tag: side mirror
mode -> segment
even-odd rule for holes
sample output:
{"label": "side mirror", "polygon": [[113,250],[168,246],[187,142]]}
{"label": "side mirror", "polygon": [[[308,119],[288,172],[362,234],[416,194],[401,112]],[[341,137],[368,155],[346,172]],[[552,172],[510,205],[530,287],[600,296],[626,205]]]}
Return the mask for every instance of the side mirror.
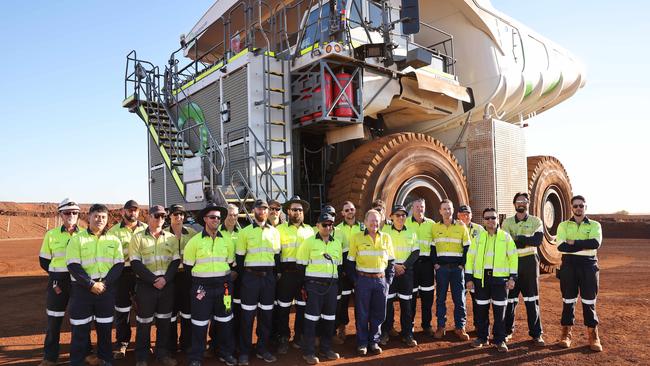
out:
{"label": "side mirror", "polygon": [[401,3],[402,4],[400,14],[400,19],[407,19],[402,22],[402,33],[406,35],[407,34],[416,34],[420,31],[419,12],[419,5],[418,0],[402,0]]}

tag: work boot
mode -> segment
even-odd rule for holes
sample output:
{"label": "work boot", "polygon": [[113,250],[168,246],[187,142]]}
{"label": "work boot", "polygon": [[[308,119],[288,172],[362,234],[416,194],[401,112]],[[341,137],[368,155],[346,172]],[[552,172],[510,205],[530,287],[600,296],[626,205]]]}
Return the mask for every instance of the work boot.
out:
{"label": "work boot", "polygon": [[392,326],[388,333],[388,335],[392,337],[396,337],[399,336],[399,332],[393,327]]}
{"label": "work boot", "polygon": [[597,326],[593,328],[588,328],[588,332],[590,349],[593,351],[598,352],[602,352],[602,346],[599,338]]}
{"label": "work boot", "polygon": [[360,356],[366,356],[368,351],[366,346],[360,346],[358,347],[357,348],[357,354]]}
{"label": "work boot", "polygon": [[346,336],[346,329],[345,325],[340,325],[337,329],[336,335],[332,338],[332,343],[339,345],[340,345],[344,344]]}
{"label": "work boot", "polygon": [[163,365],[164,366],[175,366],[179,363],[176,360],[168,356],[164,356],[159,359],[159,363]]}
{"label": "work boot", "polygon": [[511,333],[507,334],[506,335],[505,340],[506,342],[510,342],[512,340],[513,336],[513,334]]}
{"label": "work boot", "polygon": [[432,327],[426,327],[428,328],[423,328],[423,333],[429,336],[434,336],[435,334],[435,332]]}
{"label": "work boot", "polygon": [[470,346],[473,348],[481,348],[489,345],[489,342],[486,340],[480,338],[476,338],[475,340],[471,342]]}
{"label": "work boot", "polygon": [[540,347],[545,347],[545,342],[541,335],[540,336],[533,338],[533,342],[535,346]]}
{"label": "work boot", "polygon": [[319,356],[323,358],[325,358],[329,360],[338,360],[340,357],[341,356],[337,353],[331,350],[329,350],[325,352],[319,352]]}
{"label": "work boot", "polygon": [[280,337],[278,342],[277,351],[278,354],[287,354],[289,347],[288,337]]}
{"label": "work boot", "polygon": [[302,357],[308,365],[315,365],[319,363],[320,362],[319,358],[312,354],[313,355],[303,355]]}
{"label": "work boot", "polygon": [[246,366],[249,365],[249,356],[244,354],[241,354],[238,359],[238,365]]}
{"label": "work boot", "polygon": [[404,337],[402,340],[403,342],[407,347],[412,348],[417,346],[417,342],[412,335],[411,335]]}
{"label": "work boot", "polygon": [[562,333],[561,338],[559,342],[560,347],[565,348],[569,348],[571,347],[572,337],[572,332],[571,334],[572,327],[570,326],[563,326],[562,329]]}
{"label": "work boot", "polygon": [[383,346],[386,346],[388,344],[389,338],[389,334],[387,333],[382,333],[380,337],[379,343]]}
{"label": "work boot", "polygon": [[228,366],[233,366],[237,365],[237,360],[234,356],[230,355],[225,355],[227,356],[221,356],[220,355],[219,360],[224,363]]}
{"label": "work boot", "polygon": [[438,327],[433,335],[435,339],[441,339],[445,336],[446,332],[445,328],[443,327]]}
{"label": "work boot", "polygon": [[501,342],[496,345],[496,347],[498,352],[503,353],[508,352],[508,348],[506,342],[504,341]]}
{"label": "work boot", "polygon": [[369,352],[373,355],[379,355],[381,354],[383,350],[382,349],[379,345],[372,343],[369,348]]}
{"label": "work boot", "polygon": [[97,356],[96,354],[92,353],[88,355],[87,355],[84,360],[87,365],[92,366],[97,366],[100,364],[100,360]]}
{"label": "work boot", "polygon": [[56,366],[56,362],[51,361],[43,359],[39,364],[39,366]]}
{"label": "work boot", "polygon": [[257,353],[256,356],[259,359],[261,359],[268,363],[272,363],[277,361],[277,358],[269,352],[268,351],[261,353]]}
{"label": "work boot", "polygon": [[146,366],[148,365],[146,361],[137,361],[136,364],[136,366]]}
{"label": "work boot", "polygon": [[302,337],[300,337],[296,335],[295,334],[292,340],[291,345],[294,349],[301,349],[302,347],[302,341],[303,341]]}
{"label": "work boot", "polygon": [[113,358],[117,360],[118,359],[122,359],[126,357],[126,353],[128,344],[122,343],[121,343],[113,353]]}
{"label": "work boot", "polygon": [[197,360],[194,360],[190,362],[189,365],[190,366],[201,366],[201,362]]}
{"label": "work boot", "polygon": [[458,328],[454,330],[455,335],[462,341],[469,341],[470,337],[469,336],[466,332],[464,328]]}

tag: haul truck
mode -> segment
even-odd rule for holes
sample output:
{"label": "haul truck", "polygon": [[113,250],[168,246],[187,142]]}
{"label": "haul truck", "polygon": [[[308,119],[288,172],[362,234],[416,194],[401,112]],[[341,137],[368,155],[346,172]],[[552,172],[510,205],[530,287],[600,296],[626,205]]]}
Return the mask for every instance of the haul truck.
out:
{"label": "haul truck", "polygon": [[179,48],[172,52],[167,64],[159,67],[138,57],[134,50],[127,55],[124,107],[139,116],[148,131],[150,205],[181,203],[196,211],[208,201],[238,204],[246,217],[255,198],[284,200],[295,193],[310,201],[312,219],[326,202],[340,208],[345,199],[356,203],[360,216],[375,198],[381,198],[390,206],[399,203],[409,206],[416,197],[427,199],[427,216],[436,216],[439,202],[447,197],[457,205],[469,202],[476,213],[493,206],[503,215],[513,215],[512,197],[516,191],[530,192],[532,213],[544,219],[545,239],[540,251],[544,270],[552,270],[560,258],[552,243],[559,223],[570,215],[571,184],[562,163],[550,156],[526,157],[524,131],[529,119],[572,96],[585,82],[583,67],[569,52],[494,9],[487,0],[217,0],[188,33],[181,35]]}

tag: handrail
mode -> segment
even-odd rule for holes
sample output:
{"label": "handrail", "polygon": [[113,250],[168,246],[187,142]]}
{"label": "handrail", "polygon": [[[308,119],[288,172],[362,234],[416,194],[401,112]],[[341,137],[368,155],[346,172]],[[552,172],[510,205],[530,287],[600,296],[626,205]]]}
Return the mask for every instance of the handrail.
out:
{"label": "handrail", "polygon": [[[238,171],[238,170],[231,174],[230,186],[236,194],[236,198],[240,206],[243,210],[247,217],[252,224],[251,214],[246,207],[245,201],[248,197],[252,196],[251,198],[256,199],[252,194],[252,190],[249,185],[246,181],[246,179],[241,172],[242,171]],[[235,175],[239,175],[241,183],[243,183],[245,190],[246,188],[246,193],[244,196],[244,200],[240,197],[234,184],[233,183],[235,179]]]}

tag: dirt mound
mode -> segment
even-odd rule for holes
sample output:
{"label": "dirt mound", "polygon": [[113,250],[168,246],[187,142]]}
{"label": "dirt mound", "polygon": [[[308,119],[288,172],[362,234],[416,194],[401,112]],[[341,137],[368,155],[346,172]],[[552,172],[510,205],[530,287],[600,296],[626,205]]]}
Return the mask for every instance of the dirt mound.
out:
{"label": "dirt mound", "polygon": [[650,239],[650,215],[623,215],[611,214],[609,215],[591,215],[588,216],[601,223],[603,233],[604,237],[611,238],[629,238]]}

